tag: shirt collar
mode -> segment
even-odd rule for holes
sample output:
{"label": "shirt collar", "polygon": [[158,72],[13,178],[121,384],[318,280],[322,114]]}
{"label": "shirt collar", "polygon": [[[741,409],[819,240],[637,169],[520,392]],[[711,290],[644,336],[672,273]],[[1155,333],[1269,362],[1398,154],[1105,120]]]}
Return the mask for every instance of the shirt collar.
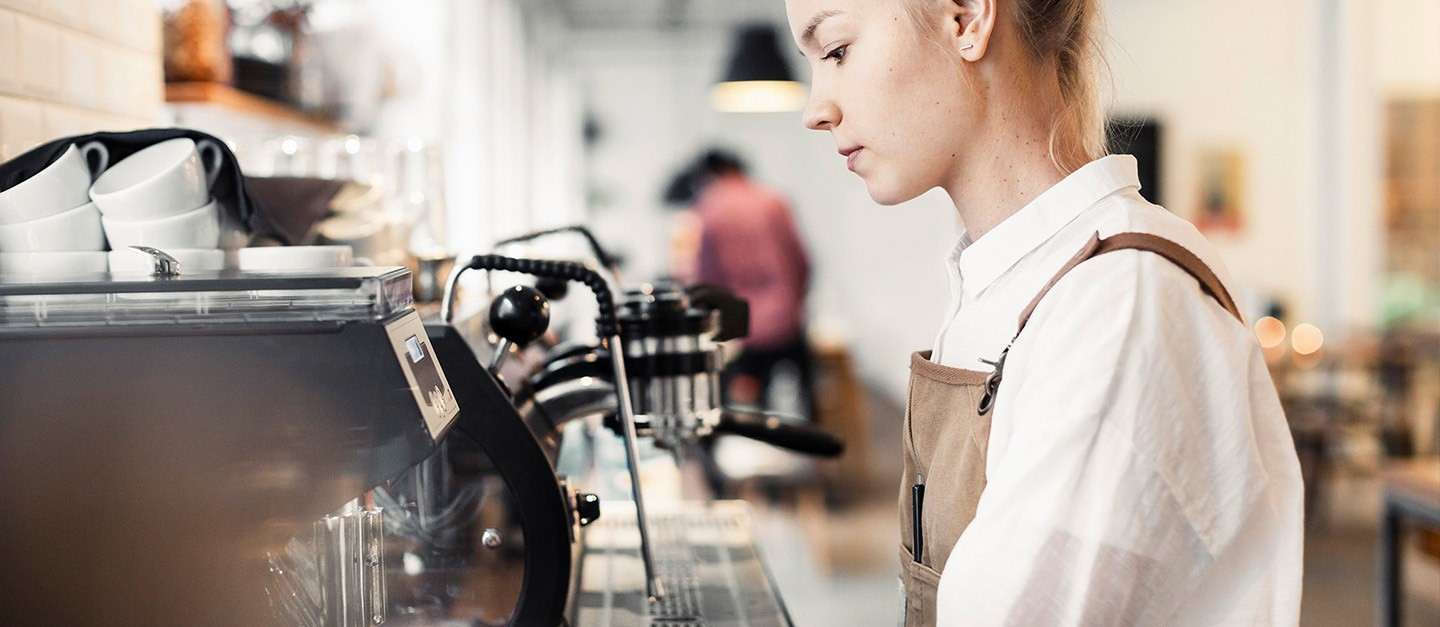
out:
{"label": "shirt collar", "polygon": [[995,227],[977,241],[972,241],[967,230],[947,256],[947,267],[956,270],[971,294],[978,294],[1026,255],[1056,234],[1082,212],[1113,193],[1129,188],[1140,189],[1135,157],[1128,155],[1112,155],[1091,162],[1072,173]]}

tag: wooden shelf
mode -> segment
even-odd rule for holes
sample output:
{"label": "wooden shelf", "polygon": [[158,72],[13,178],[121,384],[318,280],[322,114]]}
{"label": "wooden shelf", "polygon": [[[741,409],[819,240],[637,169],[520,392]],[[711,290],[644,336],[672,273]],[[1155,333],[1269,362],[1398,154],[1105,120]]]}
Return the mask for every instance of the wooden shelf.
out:
{"label": "wooden shelf", "polygon": [[239,113],[306,127],[320,133],[337,133],[341,131],[331,119],[302,112],[289,106],[218,83],[200,82],[182,82],[165,84],[165,101],[172,104],[204,104]]}

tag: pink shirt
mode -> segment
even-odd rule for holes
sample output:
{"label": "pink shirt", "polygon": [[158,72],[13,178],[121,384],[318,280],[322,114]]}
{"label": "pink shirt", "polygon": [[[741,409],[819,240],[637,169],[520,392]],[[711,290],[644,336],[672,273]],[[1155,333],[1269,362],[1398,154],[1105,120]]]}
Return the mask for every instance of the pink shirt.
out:
{"label": "pink shirt", "polygon": [[696,210],[702,224],[697,266],[698,281],[725,286],[750,303],[750,334],[744,341],[746,348],[763,350],[777,348],[800,338],[805,315],[804,308],[810,273],[809,257],[784,198],[741,175],[730,175],[714,180],[697,199]]}

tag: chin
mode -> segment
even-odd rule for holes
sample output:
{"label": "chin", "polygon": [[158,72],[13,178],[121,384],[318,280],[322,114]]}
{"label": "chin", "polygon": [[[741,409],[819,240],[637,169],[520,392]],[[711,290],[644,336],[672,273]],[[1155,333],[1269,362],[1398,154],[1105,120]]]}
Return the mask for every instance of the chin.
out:
{"label": "chin", "polygon": [[910,189],[911,186],[901,185],[894,181],[873,181],[866,178],[867,191],[874,202],[884,206],[891,206],[903,203],[913,199],[922,194],[926,190],[916,190]]}

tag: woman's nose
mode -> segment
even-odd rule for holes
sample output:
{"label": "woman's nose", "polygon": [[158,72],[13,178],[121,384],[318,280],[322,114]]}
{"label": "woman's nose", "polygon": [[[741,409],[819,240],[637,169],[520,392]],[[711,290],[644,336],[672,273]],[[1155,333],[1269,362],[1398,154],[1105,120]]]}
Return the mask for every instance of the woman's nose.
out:
{"label": "woman's nose", "polygon": [[802,117],[804,125],[808,128],[814,130],[830,130],[840,121],[840,112],[833,99],[825,92],[821,90],[820,86],[817,82],[812,88],[807,105]]}

